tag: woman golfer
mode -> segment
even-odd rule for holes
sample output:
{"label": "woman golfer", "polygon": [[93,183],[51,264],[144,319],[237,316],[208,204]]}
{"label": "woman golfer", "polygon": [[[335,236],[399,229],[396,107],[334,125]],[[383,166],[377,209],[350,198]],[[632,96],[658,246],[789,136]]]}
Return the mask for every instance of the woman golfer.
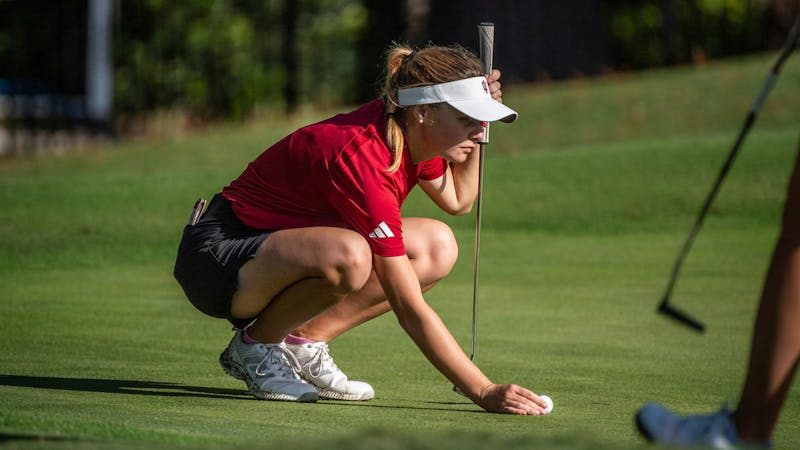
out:
{"label": "woman golfer", "polygon": [[427,359],[471,400],[490,412],[543,415],[546,403],[531,391],[514,384],[494,384],[468,358],[433,309],[426,302],[422,294],[448,274],[457,259],[457,242],[446,224],[427,218],[401,217],[401,204],[416,184],[444,211],[457,215],[469,212],[477,195],[482,122],[515,120],[517,113],[502,104],[498,71],[484,77],[481,62],[464,48],[431,46],[415,51],[402,45],[388,50],[383,95],[353,111],[301,128],[267,149],[213,199],[197,224],[186,226],[173,273],[194,306],[209,315],[230,320],[238,329],[219,360],[226,373],[245,382],[253,395],[265,399],[313,402],[319,398],[368,401],[375,393],[368,383],[349,380],[333,361],[326,345],[339,335],[390,310]]}

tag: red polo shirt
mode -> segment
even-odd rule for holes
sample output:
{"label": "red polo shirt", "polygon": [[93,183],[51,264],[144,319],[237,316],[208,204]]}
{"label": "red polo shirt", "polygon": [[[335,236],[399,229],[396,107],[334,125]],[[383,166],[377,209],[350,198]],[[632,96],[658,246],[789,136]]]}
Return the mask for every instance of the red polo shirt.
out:
{"label": "red polo shirt", "polygon": [[233,211],[243,223],[256,229],[271,230],[316,226],[331,226],[351,229],[363,235],[368,241],[374,253],[381,256],[399,256],[405,254],[402,234],[401,205],[419,179],[432,180],[444,175],[447,163],[440,157],[414,165],[406,146],[403,151],[402,163],[396,172],[387,172],[393,158],[385,139],[387,121],[383,100],[374,100],[347,114],[341,114],[327,120],[301,128],[270,147],[248,165],[243,173],[223,189],[223,196],[232,202]]}

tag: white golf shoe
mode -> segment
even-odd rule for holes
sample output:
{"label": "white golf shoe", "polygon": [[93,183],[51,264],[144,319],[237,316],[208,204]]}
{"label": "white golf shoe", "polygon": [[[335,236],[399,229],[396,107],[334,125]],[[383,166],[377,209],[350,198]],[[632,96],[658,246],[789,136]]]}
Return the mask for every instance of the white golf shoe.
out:
{"label": "white golf shoe", "polygon": [[[743,448],[738,437],[731,412],[724,408],[710,415],[678,416],[659,404],[651,403],[642,407],[636,414],[636,424],[641,434],[649,441],[666,446],[685,448],[697,447],[719,449],[730,449]],[[770,442],[762,445],[748,445],[744,448],[771,448]]]}
{"label": "white golf shoe", "polygon": [[302,380],[298,374],[299,364],[293,353],[287,350],[285,344],[247,344],[242,341],[240,329],[235,334],[225,351],[220,355],[219,362],[225,372],[234,378],[244,381],[253,395],[261,399],[306,402],[316,402],[318,398],[317,390],[314,386]]}
{"label": "white golf shoe", "polygon": [[357,381],[349,381],[347,376],[338,368],[330,355],[328,346],[324,341],[304,344],[286,344],[287,349],[294,354],[300,365],[300,374],[303,379],[316,386],[318,394],[322,398],[340,400],[371,400],[374,396],[374,390],[368,383]]}

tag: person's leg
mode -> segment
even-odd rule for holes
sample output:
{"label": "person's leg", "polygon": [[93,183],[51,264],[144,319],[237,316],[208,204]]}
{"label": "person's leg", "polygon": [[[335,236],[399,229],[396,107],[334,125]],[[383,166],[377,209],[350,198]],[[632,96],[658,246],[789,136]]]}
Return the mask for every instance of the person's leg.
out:
{"label": "person's leg", "polygon": [[778,416],[797,367],[800,356],[800,154],[795,166],[786,200],[782,230],[775,249],[763,288],[757,318],[755,323],[747,375],[739,404],[733,415],[740,438],[745,441],[765,441],[771,439]]}
{"label": "person's leg", "polygon": [[[372,270],[370,277],[361,289],[353,293],[296,329],[287,340],[287,347],[296,357],[300,365],[300,373],[303,378],[316,386],[320,397],[341,400],[368,400],[374,397],[374,389],[367,383],[360,381],[352,381],[337,367],[329,353],[328,342],[346,331],[392,309],[375,274]],[[429,289],[450,272],[457,258],[457,244],[451,230],[444,224],[435,220],[420,218],[408,218],[403,221],[403,234],[407,254],[418,277],[423,290]]]}
{"label": "person's leg", "polygon": [[277,231],[262,242],[254,258],[242,266],[239,271],[237,292],[233,296],[231,311],[232,317],[245,319],[255,317],[255,321],[248,327],[248,335],[258,341],[268,343],[279,343],[294,329],[337,303],[349,294],[362,288],[369,278],[372,266],[371,251],[366,240],[355,232],[340,228],[322,227],[312,227]]}
{"label": "person's leg", "polygon": [[741,441],[755,448],[768,448],[783,403],[800,359],[800,147],[786,198],[781,231],[765,279],[754,329],[748,371],[739,404],[733,414],[724,408],[713,414],[680,417],[656,402],[645,405],[636,414],[636,424],[645,438],[663,444],[687,447],[731,448]]}
{"label": "person's leg", "polygon": [[[424,218],[406,218],[403,222],[403,234],[407,254],[420,281],[421,288],[425,291],[432,287],[450,272],[458,257],[458,246],[451,230],[446,224],[436,220]],[[329,342],[344,332],[386,312],[391,309],[378,279],[373,271],[363,287],[332,306],[320,314],[297,328],[292,334],[316,341]]]}
{"label": "person's leg", "polygon": [[[279,231],[271,234],[261,242],[254,257],[238,269],[237,290],[233,296],[230,310],[232,319],[255,319],[247,329],[237,331],[220,357],[220,365],[226,373],[245,382],[254,395],[262,399],[314,402],[321,396],[316,386],[301,379],[301,364],[292,350],[287,347],[284,339],[290,331],[364,285],[371,270],[371,251],[365,239],[356,233],[345,229],[324,227],[314,227]],[[359,393],[357,400],[371,398],[371,386],[368,391]]]}

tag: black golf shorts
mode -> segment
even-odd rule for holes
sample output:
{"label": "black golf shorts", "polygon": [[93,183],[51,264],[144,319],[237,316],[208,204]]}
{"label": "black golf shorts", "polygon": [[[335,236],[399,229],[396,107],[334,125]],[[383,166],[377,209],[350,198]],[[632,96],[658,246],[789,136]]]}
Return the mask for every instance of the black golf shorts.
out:
{"label": "black golf shorts", "polygon": [[235,319],[231,317],[231,306],[232,298],[238,287],[238,271],[248,261],[254,257],[260,245],[270,232],[251,228],[243,224],[236,216],[232,209],[229,201],[220,194],[215,194],[197,224],[185,226],[179,248],[173,274],[194,307],[209,316],[228,319],[237,329],[246,326],[253,319]]}

